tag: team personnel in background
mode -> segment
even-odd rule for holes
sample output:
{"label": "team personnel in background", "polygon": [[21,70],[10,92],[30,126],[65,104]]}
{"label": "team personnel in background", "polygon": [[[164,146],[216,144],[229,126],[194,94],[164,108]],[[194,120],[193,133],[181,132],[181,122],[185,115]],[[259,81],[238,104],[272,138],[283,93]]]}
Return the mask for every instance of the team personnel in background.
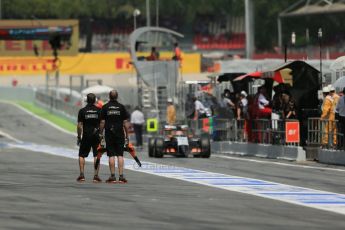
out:
{"label": "team personnel in background", "polygon": [[259,118],[264,118],[271,117],[272,110],[269,106],[270,102],[271,101],[267,100],[267,92],[265,87],[264,86],[260,86],[262,87],[259,87],[258,100],[258,114]]}
{"label": "team personnel in background", "polygon": [[139,107],[140,106],[136,106],[134,111],[133,111],[131,115],[130,122],[133,126],[136,139],[136,146],[140,148],[141,148],[143,144],[142,141],[143,124],[145,123],[144,115],[141,111]]}
{"label": "team personnel in background", "polygon": [[117,157],[119,176],[119,182],[127,183],[127,181],[123,174],[124,160],[123,158],[124,146],[127,141],[128,144],[128,139],[125,140],[125,137],[128,137],[128,123],[129,115],[127,111],[124,106],[117,101],[118,95],[117,91],[113,90],[109,92],[109,102],[103,106],[101,114],[100,133],[102,133],[105,128],[105,137],[107,154],[109,158],[109,166],[111,174],[109,178],[106,182],[109,183],[116,183],[115,170],[115,156]]}
{"label": "team personnel in background", "polygon": [[[77,134],[79,149],[79,161],[80,175],[77,179],[78,182],[82,182],[85,181],[84,171],[85,161],[85,157],[88,157],[89,153],[92,147],[94,159],[96,162],[97,151],[97,147],[99,143],[99,136],[100,114],[101,110],[94,105],[96,100],[96,96],[91,93],[87,95],[87,105],[83,108],[79,110],[78,117]],[[102,181],[98,175],[99,167],[95,170],[94,175],[93,182],[97,183]]]}
{"label": "team personnel in background", "polygon": [[240,99],[238,103],[237,110],[237,119],[248,119],[248,104],[247,93],[245,91],[241,91],[240,95]]}
{"label": "team personnel in background", "polygon": [[[331,85],[328,86],[328,87],[330,91],[329,95],[332,97],[333,101],[333,111],[331,111],[335,119],[335,117],[336,107],[340,97],[339,96],[335,91],[335,87]],[[333,143],[335,147],[337,143],[337,129],[335,121],[334,122],[332,127],[331,128],[333,129],[329,130],[333,133]]]}
{"label": "team personnel in background", "polygon": [[249,130],[248,123],[249,116],[248,111],[248,103],[247,94],[245,91],[241,91],[240,96],[240,100],[238,101],[237,108],[237,119],[240,120],[238,121],[243,120],[242,122],[238,122],[239,125],[243,124],[243,131],[244,129],[243,136],[243,140],[247,140],[248,138],[248,134]]}
{"label": "team personnel in background", "polygon": [[101,109],[103,107],[104,103],[98,96],[95,104],[96,106],[97,107]]}
{"label": "team personnel in background", "polygon": [[[324,98],[325,97],[322,105],[322,109],[321,120],[324,120],[324,127],[322,139],[322,146],[325,147],[329,145],[329,132],[333,132],[335,125],[335,113],[334,100],[330,94],[329,95],[330,90],[328,86],[323,87]],[[333,143],[331,144],[336,144],[336,139],[331,138],[333,139]]]}
{"label": "team personnel in background", "polygon": [[152,47],[151,50],[150,57],[149,55],[146,59],[149,61],[155,61],[159,60],[159,56],[160,56],[158,51],[157,51],[156,47]]}
{"label": "team personnel in background", "polygon": [[182,53],[180,48],[179,47],[178,43],[174,43],[174,48],[173,52],[174,50],[174,54],[172,58],[172,59],[176,61],[182,61]]}
{"label": "team personnel in background", "polygon": [[176,110],[174,105],[173,102],[172,98],[168,98],[167,103],[168,104],[167,108],[166,121],[168,125],[174,125],[176,121]]}
{"label": "team personnel in background", "polygon": [[334,101],[335,106],[336,106],[338,102],[340,97],[335,91],[335,87],[331,85],[329,85],[328,88],[329,88],[331,97],[335,100]]}
{"label": "team personnel in background", "polygon": [[282,118],[286,120],[291,119],[297,119],[297,111],[295,102],[290,93],[286,92],[283,92],[282,96],[283,100],[283,106],[282,104],[283,110]]}
{"label": "team personnel in background", "polygon": [[231,91],[228,89],[224,89],[222,101],[222,105],[228,113],[229,118],[236,117],[237,113],[237,110],[236,112],[236,116],[234,112],[236,107],[235,103],[231,100]]}
{"label": "team personnel in background", "polygon": [[[343,88],[343,96],[340,97],[336,106],[336,112],[338,115],[339,123],[340,133],[345,134],[345,88]],[[341,146],[343,150],[345,147],[345,139],[343,139],[342,141],[342,145],[344,146]]]}
{"label": "team personnel in background", "polygon": [[207,117],[206,112],[206,110],[204,106],[197,98],[197,97],[194,96],[193,98],[194,106],[194,115],[193,119],[195,120],[205,118]]}

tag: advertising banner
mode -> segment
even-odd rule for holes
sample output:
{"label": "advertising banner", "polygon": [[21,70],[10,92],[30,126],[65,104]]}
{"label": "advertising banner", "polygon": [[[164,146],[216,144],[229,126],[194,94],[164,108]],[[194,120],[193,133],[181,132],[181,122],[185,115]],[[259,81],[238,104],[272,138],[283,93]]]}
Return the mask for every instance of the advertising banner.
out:
{"label": "advertising banner", "polygon": [[[56,68],[59,68],[61,74],[108,74],[131,73],[135,72],[133,65],[131,65],[131,61],[129,53],[81,53],[76,56],[60,56],[58,61],[54,63],[53,57],[37,57],[33,56],[29,57],[21,56],[23,57],[0,57],[0,75],[31,75],[44,74],[48,71],[52,71]],[[182,74],[195,73],[200,73],[200,54],[185,54],[182,62],[180,66]],[[164,57],[168,58],[171,53],[162,53],[161,56],[164,61]]]}
{"label": "advertising banner", "polygon": [[52,56],[52,50],[48,40],[55,34],[60,34],[62,48],[59,52],[59,56],[72,56],[78,54],[79,32],[79,24],[78,20],[42,20],[34,19],[32,20],[0,20],[0,56],[10,57],[17,56],[31,56],[35,55],[35,51],[40,56]]}
{"label": "advertising banner", "polygon": [[286,143],[299,143],[300,141],[300,126],[299,122],[286,122],[285,124],[286,130],[285,128]]}

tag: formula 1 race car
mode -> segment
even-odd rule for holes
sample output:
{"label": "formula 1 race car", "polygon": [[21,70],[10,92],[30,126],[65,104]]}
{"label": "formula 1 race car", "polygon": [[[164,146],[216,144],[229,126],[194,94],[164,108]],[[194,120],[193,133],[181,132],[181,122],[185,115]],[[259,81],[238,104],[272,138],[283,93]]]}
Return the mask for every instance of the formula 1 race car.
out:
{"label": "formula 1 race car", "polygon": [[166,155],[173,155],[179,157],[188,157],[189,155],[193,155],[193,157],[209,158],[211,154],[210,139],[209,135],[205,133],[199,136],[197,136],[190,134],[187,125],[176,125],[178,126],[165,125],[162,136],[153,137],[149,138],[148,149],[148,153],[149,157],[153,157],[160,158]]}

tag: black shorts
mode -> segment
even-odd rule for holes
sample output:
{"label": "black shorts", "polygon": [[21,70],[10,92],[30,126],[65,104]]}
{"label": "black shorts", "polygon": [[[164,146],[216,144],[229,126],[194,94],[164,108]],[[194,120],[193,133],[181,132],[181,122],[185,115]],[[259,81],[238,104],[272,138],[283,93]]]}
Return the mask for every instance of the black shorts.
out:
{"label": "black shorts", "polygon": [[94,158],[95,157],[97,156],[97,148],[100,142],[99,143],[99,139],[97,136],[93,136],[91,137],[84,137],[82,138],[79,150],[79,156],[82,157],[88,157],[89,153],[92,147],[92,149]]}
{"label": "black shorts", "polygon": [[123,156],[124,148],[125,140],[124,142],[124,137],[118,136],[114,136],[114,134],[105,132],[105,137],[107,154],[108,157],[119,156]]}

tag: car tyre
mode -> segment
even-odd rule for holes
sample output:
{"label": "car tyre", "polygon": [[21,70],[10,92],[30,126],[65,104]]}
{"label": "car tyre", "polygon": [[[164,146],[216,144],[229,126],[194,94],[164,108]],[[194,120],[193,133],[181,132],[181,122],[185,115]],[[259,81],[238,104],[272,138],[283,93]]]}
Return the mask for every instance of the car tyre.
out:
{"label": "car tyre", "polygon": [[154,157],[157,158],[162,158],[164,154],[163,155],[164,143],[164,139],[162,138],[158,138],[156,139],[155,140],[155,146]]}
{"label": "car tyre", "polygon": [[155,138],[149,138],[148,143],[148,156],[150,157],[154,157],[155,147]]}
{"label": "car tyre", "polygon": [[201,146],[201,152],[200,156],[203,158],[209,158],[211,154],[211,152],[210,137],[207,135],[208,136],[204,135],[202,135],[200,140]]}

